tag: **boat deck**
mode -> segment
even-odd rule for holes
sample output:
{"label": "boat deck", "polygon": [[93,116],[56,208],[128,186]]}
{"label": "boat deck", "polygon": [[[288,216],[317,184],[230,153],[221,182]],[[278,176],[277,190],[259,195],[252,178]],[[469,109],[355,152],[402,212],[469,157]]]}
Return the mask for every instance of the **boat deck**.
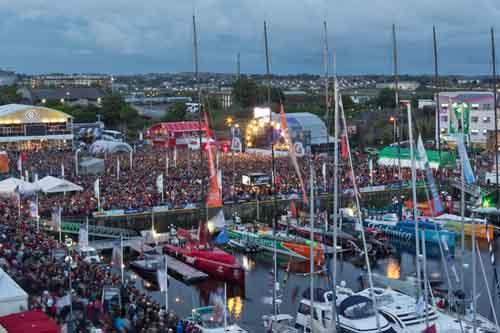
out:
{"label": "boat deck", "polygon": [[192,283],[204,280],[208,278],[208,274],[198,270],[172,257],[167,255],[168,269],[168,273],[175,276],[176,275],[180,277],[186,283]]}

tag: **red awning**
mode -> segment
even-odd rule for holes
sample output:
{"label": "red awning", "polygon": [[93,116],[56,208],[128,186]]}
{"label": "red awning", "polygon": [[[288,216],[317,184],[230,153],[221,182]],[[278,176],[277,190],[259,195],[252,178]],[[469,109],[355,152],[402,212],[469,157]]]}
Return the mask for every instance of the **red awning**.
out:
{"label": "red awning", "polygon": [[44,313],[40,311],[28,311],[0,317],[0,325],[9,333],[23,333],[27,332],[48,333],[59,333],[60,329],[58,325],[50,318]]}

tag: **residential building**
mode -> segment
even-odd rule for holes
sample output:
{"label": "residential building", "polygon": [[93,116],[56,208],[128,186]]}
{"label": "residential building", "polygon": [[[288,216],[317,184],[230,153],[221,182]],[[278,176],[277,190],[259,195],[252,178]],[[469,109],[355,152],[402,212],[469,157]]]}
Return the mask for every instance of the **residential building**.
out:
{"label": "residential building", "polygon": [[461,132],[462,124],[462,117],[464,122],[463,126],[467,141],[473,144],[486,145],[488,135],[488,131],[494,131],[495,126],[494,121],[493,92],[467,91],[457,91],[455,92],[443,92],[439,93],[439,116],[441,132],[441,138],[452,142],[456,142],[455,134]]}
{"label": "residential building", "polygon": [[111,76],[107,75],[79,74],[73,74],[71,75],[45,75],[33,76],[30,81],[31,88],[56,87],[98,87],[106,89],[110,89],[113,79]]}
{"label": "residential building", "polygon": [[[406,90],[413,91],[417,89],[420,85],[420,83],[416,81],[401,81],[397,83],[400,90]],[[394,89],[396,85],[395,84],[394,82],[388,82],[384,83],[377,83],[376,86],[377,89],[383,89],[385,88]]]}
{"label": "residential building", "polygon": [[52,102],[67,103],[71,105],[77,105],[86,106],[90,105],[101,106],[102,100],[107,94],[102,89],[91,87],[83,88],[68,87],[70,88],[40,89],[20,88],[18,91],[23,97],[27,101],[31,104],[36,105],[43,105]]}

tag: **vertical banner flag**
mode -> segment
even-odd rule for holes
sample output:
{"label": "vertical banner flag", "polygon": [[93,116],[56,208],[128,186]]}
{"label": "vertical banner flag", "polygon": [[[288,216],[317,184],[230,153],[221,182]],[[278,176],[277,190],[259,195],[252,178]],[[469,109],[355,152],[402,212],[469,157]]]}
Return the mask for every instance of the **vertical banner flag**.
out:
{"label": "vertical banner flag", "polygon": [[432,197],[434,209],[433,210],[433,214],[438,214],[436,215],[442,214],[444,210],[443,205],[440,198],[436,184],[434,180],[433,176],[422,139],[421,135],[419,135],[417,146],[417,153],[420,161],[424,163],[425,170],[427,181]]}
{"label": "vertical banner flag", "polygon": [[475,178],[466,150],[463,138],[464,137],[460,134],[459,134],[455,136],[457,144],[457,148],[460,158],[461,164],[463,168],[464,172],[464,176],[467,183],[471,184],[475,182]]}
{"label": "vertical banner flag", "polygon": [[117,240],[113,242],[113,246],[111,262],[112,266],[121,270],[123,266],[123,260],[122,247],[121,240]]}
{"label": "vertical banner flag", "polygon": [[324,186],[324,191],[327,192],[328,190],[327,177],[326,168],[326,164],[327,163],[323,162],[322,167],[322,174]]}
{"label": "vertical banner flag", "polygon": [[289,149],[289,153],[292,163],[292,164],[299,179],[300,184],[302,192],[302,196],[304,203],[308,204],[308,199],[306,191],[305,186],[298,163],[294,145],[293,144],[288,128],[286,117],[283,104],[280,104],[280,124],[284,134],[285,140],[287,141]]}
{"label": "vertical banner flag", "polygon": [[370,155],[369,157],[368,160],[369,169],[370,183],[372,186],[373,184],[373,160]]}
{"label": "vertical banner flag", "polygon": [[174,149],[173,156],[174,168],[178,167],[177,166],[177,150],[175,146]]}
{"label": "vertical banner flag", "polygon": [[164,189],[164,181],[163,174],[161,174],[157,176],[156,182],[157,192],[159,193],[163,193]]}
{"label": "vertical banner flag", "polygon": [[161,257],[158,270],[157,271],[157,275],[158,285],[161,293],[162,292],[167,292],[168,290],[168,262],[167,255],[166,257],[165,255]]}
{"label": "vertical banner flag", "polygon": [[100,183],[99,178],[97,178],[94,183],[94,194],[97,199],[101,198],[100,197]]}
{"label": "vertical banner flag", "polygon": [[65,177],[65,170],[64,163],[61,163],[61,178],[64,179]]}
{"label": "vertical banner flag", "polygon": [[207,204],[208,208],[222,207],[222,193],[220,189],[221,188],[218,182],[218,173],[216,170],[214,163],[214,158],[210,142],[207,141],[207,146],[209,169],[209,189],[207,197]]}
{"label": "vertical banner flag", "polygon": [[120,172],[121,170],[120,171],[121,164],[120,166],[120,161],[119,157],[117,157],[116,174],[117,180],[121,179],[120,178]]}
{"label": "vertical banner flag", "polygon": [[78,239],[79,246],[80,248],[87,247],[89,246],[88,233],[87,227],[86,225],[82,223],[80,226],[79,231],[79,241]]}

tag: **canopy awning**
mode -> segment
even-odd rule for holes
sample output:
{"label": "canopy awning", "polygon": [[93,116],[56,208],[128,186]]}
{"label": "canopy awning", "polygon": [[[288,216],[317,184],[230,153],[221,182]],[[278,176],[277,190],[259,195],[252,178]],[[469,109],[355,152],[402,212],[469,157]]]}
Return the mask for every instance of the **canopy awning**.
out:
{"label": "canopy awning", "polygon": [[30,195],[38,191],[38,187],[34,184],[23,180],[11,177],[4,180],[0,182],[0,195],[5,196],[13,195],[14,194],[19,193],[22,195]]}
{"label": "canopy awning", "polygon": [[74,192],[83,191],[82,187],[64,179],[60,179],[52,176],[47,176],[36,182],[41,191],[45,193],[55,193]]}
{"label": "canopy awning", "polygon": [[[409,148],[401,148],[390,146],[382,149],[378,154],[378,164],[386,166],[398,166],[400,162],[402,167],[411,167],[410,150]],[[427,157],[431,168],[436,169],[440,167],[451,168],[455,166],[456,162],[456,156],[453,152],[445,151],[441,152],[441,160],[438,151],[432,150],[426,150]],[[416,160],[416,167],[419,169],[424,169],[423,162]]]}

